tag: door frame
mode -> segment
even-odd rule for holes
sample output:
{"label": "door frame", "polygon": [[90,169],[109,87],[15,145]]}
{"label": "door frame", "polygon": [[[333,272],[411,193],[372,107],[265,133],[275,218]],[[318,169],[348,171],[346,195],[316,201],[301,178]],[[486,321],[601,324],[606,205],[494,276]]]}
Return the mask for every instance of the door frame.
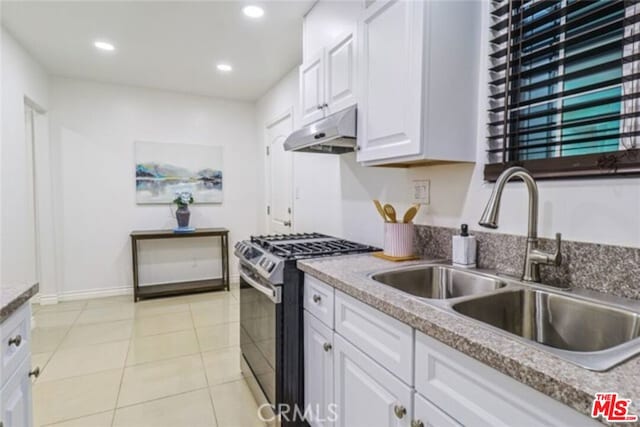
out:
{"label": "door frame", "polygon": [[[270,230],[271,224],[271,213],[266,210],[270,207],[272,203],[271,185],[272,180],[270,154],[266,155],[270,145],[270,141],[268,135],[269,129],[281,121],[289,117],[291,118],[291,133],[295,128],[294,111],[293,104],[280,113],[265,121],[263,128],[263,137],[264,143],[263,150],[265,162],[265,172],[266,198],[264,207],[265,223],[267,234]],[[295,229],[294,213],[295,211],[294,204],[294,184],[293,157],[292,155],[290,161],[291,183],[289,192],[291,203],[291,211],[290,215],[291,227],[290,227],[292,233]]]}
{"label": "door frame", "polygon": [[37,299],[40,304],[56,304],[59,300],[59,293],[58,284],[62,282],[61,256],[56,249],[61,230],[55,220],[59,216],[57,211],[59,207],[55,202],[54,192],[59,190],[53,186],[58,177],[49,128],[49,112],[37,102],[27,96],[23,96],[23,106],[32,110],[34,114],[33,120],[32,153],[34,196],[36,242],[38,255],[39,283],[40,287]]}

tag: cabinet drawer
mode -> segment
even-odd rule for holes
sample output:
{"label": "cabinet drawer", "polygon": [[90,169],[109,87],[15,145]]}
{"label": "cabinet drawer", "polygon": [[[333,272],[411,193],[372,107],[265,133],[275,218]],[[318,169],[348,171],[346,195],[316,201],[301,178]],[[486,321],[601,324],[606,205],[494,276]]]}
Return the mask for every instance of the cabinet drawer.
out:
{"label": "cabinet drawer", "polygon": [[0,337],[1,341],[0,362],[0,386],[4,385],[24,360],[28,358],[30,351],[30,336],[31,308],[29,303],[26,303],[0,325]]}
{"label": "cabinet drawer", "polygon": [[415,386],[417,391],[463,425],[495,427],[499,426],[510,427],[517,419],[517,424],[523,426],[536,426],[540,425],[557,426],[577,425],[584,426],[595,426],[599,423],[515,380],[462,353],[457,351],[422,333],[416,332],[416,375]]}
{"label": "cabinet drawer", "polygon": [[463,427],[448,415],[443,412],[433,404],[422,396],[417,393],[414,396],[414,419],[417,425],[420,425],[426,427]]}
{"label": "cabinet drawer", "polygon": [[305,275],[304,294],[304,308],[307,310],[331,329],[334,327],[334,288],[309,275]]}
{"label": "cabinet drawer", "polygon": [[373,359],[409,385],[413,385],[413,331],[411,327],[339,291],[336,291],[335,326],[336,331]]}

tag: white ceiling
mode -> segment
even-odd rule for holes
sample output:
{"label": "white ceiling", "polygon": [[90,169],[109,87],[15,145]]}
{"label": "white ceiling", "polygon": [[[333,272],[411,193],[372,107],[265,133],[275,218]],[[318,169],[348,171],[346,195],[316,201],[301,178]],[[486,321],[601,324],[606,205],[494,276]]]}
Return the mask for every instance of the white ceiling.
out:
{"label": "white ceiling", "polygon": [[[155,2],[81,1],[64,2],[54,1],[26,1],[2,2],[2,24],[51,74],[78,78],[156,88],[235,99],[255,100],[302,60],[302,17],[310,8],[315,0],[292,0],[287,1],[260,1],[250,3],[262,5],[266,14],[256,21],[246,17],[241,10],[249,1],[199,1]],[[110,53],[97,51],[92,44],[95,39],[108,40],[116,46],[116,52]],[[216,63],[225,61],[233,66],[233,72],[223,74],[216,69]]]}

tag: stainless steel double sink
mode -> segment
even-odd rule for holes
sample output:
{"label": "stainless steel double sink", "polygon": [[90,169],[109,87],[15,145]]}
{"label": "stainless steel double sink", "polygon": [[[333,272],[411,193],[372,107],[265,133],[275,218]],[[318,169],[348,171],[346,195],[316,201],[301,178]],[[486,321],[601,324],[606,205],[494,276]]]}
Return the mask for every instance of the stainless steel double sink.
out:
{"label": "stainless steel double sink", "polygon": [[472,319],[524,343],[549,352],[567,361],[594,371],[605,371],[640,353],[640,302],[610,296],[593,292],[563,290],[535,283],[526,282],[475,269],[464,269],[441,263],[430,263],[372,273],[371,279],[417,297],[427,303]]}

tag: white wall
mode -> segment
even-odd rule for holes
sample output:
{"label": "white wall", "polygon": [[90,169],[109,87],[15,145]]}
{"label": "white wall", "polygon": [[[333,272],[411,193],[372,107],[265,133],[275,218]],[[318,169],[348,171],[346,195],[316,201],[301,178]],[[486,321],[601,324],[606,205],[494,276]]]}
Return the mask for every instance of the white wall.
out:
{"label": "white wall", "polygon": [[[116,293],[130,288],[132,282],[129,234],[132,230],[171,228],[175,226],[169,206],[136,205],[135,198],[134,140],[176,143],[224,146],[224,202],[220,205],[193,205],[191,223],[195,227],[229,227],[231,245],[257,231],[264,220],[259,207],[262,190],[262,178],[259,158],[262,153],[255,139],[255,109],[251,103],[239,102],[160,91],[58,78],[53,78],[51,89],[51,138],[58,155],[57,182],[60,218],[58,231],[61,251],[62,295],[100,294]],[[219,273],[219,250],[211,251],[211,240],[155,242],[142,244],[140,281],[150,283],[202,278]],[[232,279],[237,273],[235,263],[231,262]]]}
{"label": "white wall", "polygon": [[[36,280],[35,237],[35,220],[32,214],[33,206],[27,195],[31,193],[29,175],[32,169],[28,166],[33,161],[29,154],[25,140],[25,98],[42,108],[47,110],[49,103],[49,83],[47,75],[40,65],[2,28],[1,32],[2,108],[1,118],[2,124],[0,191],[1,211],[0,239],[1,243],[0,282],[4,284],[15,282],[30,282]],[[48,151],[48,134],[45,121],[38,120],[36,131],[36,160],[47,161]],[[49,253],[43,254],[47,279],[51,279],[52,254],[51,228],[40,231],[45,235],[41,242],[49,248]],[[40,163],[43,168],[40,178],[48,183],[48,165]],[[39,190],[48,193],[46,186]],[[47,193],[43,199],[47,200]]]}
{"label": "white wall", "polygon": [[[293,211],[293,232],[319,232],[331,235],[342,235],[342,225],[340,187],[341,186],[339,157],[331,155],[321,155],[306,153],[292,153],[293,171],[292,175]],[[258,129],[258,137],[264,147],[266,143],[264,130],[267,123],[280,116],[286,111],[293,108],[294,128],[298,128],[300,123],[299,108],[299,86],[298,71],[296,67],[256,102],[256,110]],[[261,232],[267,232],[267,217]],[[267,206],[265,201],[262,206]],[[267,194],[266,186],[264,193]]]}

